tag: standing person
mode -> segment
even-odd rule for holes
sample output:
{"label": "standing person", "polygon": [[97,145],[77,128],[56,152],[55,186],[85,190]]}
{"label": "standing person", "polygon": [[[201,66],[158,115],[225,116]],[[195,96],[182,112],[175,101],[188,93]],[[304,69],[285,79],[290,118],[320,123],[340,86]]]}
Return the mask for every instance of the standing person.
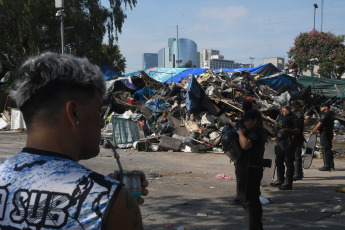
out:
{"label": "standing person", "polygon": [[[22,66],[15,90],[11,93],[23,115],[27,128],[27,137],[26,146],[16,155],[0,163],[0,173],[3,177],[0,181],[0,192],[2,199],[0,206],[0,229],[133,229],[143,229],[142,220],[138,203],[122,184],[114,179],[94,172],[78,163],[78,161],[93,158],[99,154],[100,132],[104,122],[99,112],[105,93],[105,83],[103,75],[99,68],[91,63],[85,58],[78,58],[71,55],[52,53],[48,52],[28,59]],[[147,196],[147,189],[142,192]]]}
{"label": "standing person", "polygon": [[322,148],[324,166],[318,169],[321,171],[330,171],[335,169],[334,164],[332,149],[333,130],[334,126],[334,115],[330,110],[330,103],[328,102],[324,102],[326,103],[321,104],[320,109],[322,113],[319,121],[314,128],[310,134],[316,133],[319,129],[320,133],[320,141]]}
{"label": "standing person", "polygon": [[[270,185],[273,187],[277,187],[281,190],[291,190],[292,188],[294,169],[294,160],[295,156],[296,140],[295,136],[300,133],[299,122],[297,117],[291,110],[291,106],[289,102],[285,102],[282,106],[282,114],[278,118],[277,124],[275,128],[274,135],[275,137],[270,140],[278,142],[277,146],[275,150],[276,156],[275,162],[276,166],[277,173],[277,180]],[[285,171],[285,165],[286,167],[286,174]]]}
{"label": "standing person", "polygon": [[240,174],[241,180],[246,180],[245,193],[245,202],[243,206],[246,211],[245,221],[248,230],[259,230],[263,229],[262,218],[262,206],[259,197],[261,193],[260,190],[260,185],[263,174],[263,158],[265,147],[265,133],[263,129],[262,116],[258,110],[253,109],[245,112],[244,119],[245,129],[238,129],[237,132],[239,136],[239,142],[243,151],[237,162],[240,167],[246,167],[246,173]]}
{"label": "standing person", "polygon": [[302,180],[303,176],[302,161],[302,148],[304,141],[304,137],[303,133],[304,127],[304,115],[302,111],[300,109],[301,106],[299,101],[297,100],[293,100],[295,101],[291,101],[292,109],[291,111],[298,117],[300,127],[299,125],[300,132],[296,136],[296,149],[295,154],[294,173],[293,179],[294,181],[298,180]]}
{"label": "standing person", "polygon": [[[239,205],[244,202],[245,198],[245,192],[246,178],[240,175],[246,174],[247,169],[247,165],[240,164],[237,162],[234,163],[235,168],[236,182],[236,196],[231,202],[232,205]],[[253,105],[252,101],[247,99],[248,100],[243,101],[242,105],[242,109],[244,113],[247,111],[251,110]],[[245,129],[244,121],[243,116],[236,124],[235,128],[237,129],[242,128],[240,129]]]}

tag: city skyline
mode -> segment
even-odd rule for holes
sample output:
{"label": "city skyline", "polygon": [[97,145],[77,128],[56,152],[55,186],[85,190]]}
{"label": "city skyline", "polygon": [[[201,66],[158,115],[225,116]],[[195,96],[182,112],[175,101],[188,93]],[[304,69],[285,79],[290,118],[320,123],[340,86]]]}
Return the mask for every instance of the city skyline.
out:
{"label": "city skyline", "polygon": [[[320,7],[316,9],[315,26],[317,30],[321,30],[321,0],[306,0],[302,1],[292,0],[287,2],[270,0],[260,1],[248,0],[239,2],[232,0],[220,0],[216,2],[208,0],[201,1],[191,0],[187,1],[175,0],[173,4],[169,1],[148,0],[144,1],[138,0],[137,5],[133,10],[126,10],[127,18],[123,26],[118,43],[121,52],[126,59],[127,67],[125,72],[129,73],[141,69],[142,63],[142,54],[146,52],[157,52],[162,47],[166,47],[166,38],[177,37],[176,25],[178,25],[178,38],[190,38],[198,44],[198,50],[207,49],[214,49],[219,50],[225,59],[241,63],[252,63],[256,66],[263,63],[263,58],[272,57],[283,57],[287,62],[287,51],[293,46],[294,38],[301,33],[312,31],[314,23],[314,2]],[[345,28],[343,12],[345,12],[345,1],[337,0],[324,0],[322,27],[324,32],[331,32],[336,35],[345,34]]]}

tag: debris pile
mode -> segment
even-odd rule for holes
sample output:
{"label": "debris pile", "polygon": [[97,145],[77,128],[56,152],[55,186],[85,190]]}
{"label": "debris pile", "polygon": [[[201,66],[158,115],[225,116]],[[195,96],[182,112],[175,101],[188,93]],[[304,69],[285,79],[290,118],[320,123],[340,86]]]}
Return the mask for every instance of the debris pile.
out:
{"label": "debris pile", "polygon": [[107,101],[102,112],[107,124],[102,133],[103,139],[112,139],[117,148],[126,148],[133,147],[140,151],[169,151],[202,152],[211,151],[222,152],[221,139],[223,129],[227,126],[234,126],[242,118],[245,101],[251,101],[254,107],[262,112],[265,129],[268,137],[272,137],[272,133],[276,122],[275,120],[280,113],[280,104],[290,100],[299,100],[303,105],[303,111],[316,111],[306,126],[306,130],[314,125],[320,113],[317,105],[327,100],[331,100],[332,104],[331,110],[336,114],[335,133],[343,136],[345,131],[344,106],[344,99],[337,97],[329,99],[321,94],[312,93],[311,86],[306,87],[298,83],[297,79],[285,74],[277,73],[272,75],[252,74],[246,70],[233,72],[209,70],[198,75],[189,74],[188,77],[180,77],[177,81],[166,84],[156,80],[143,71],[139,71],[137,75],[118,79],[107,82]]}

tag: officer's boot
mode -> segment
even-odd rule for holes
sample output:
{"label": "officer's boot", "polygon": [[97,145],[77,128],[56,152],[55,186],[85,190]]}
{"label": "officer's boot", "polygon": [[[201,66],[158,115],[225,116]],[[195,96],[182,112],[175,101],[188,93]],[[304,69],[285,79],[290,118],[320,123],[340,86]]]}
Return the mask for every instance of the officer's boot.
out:
{"label": "officer's boot", "polygon": [[294,174],[293,179],[294,181],[298,180],[302,180],[303,176],[302,163],[297,160],[295,161]]}

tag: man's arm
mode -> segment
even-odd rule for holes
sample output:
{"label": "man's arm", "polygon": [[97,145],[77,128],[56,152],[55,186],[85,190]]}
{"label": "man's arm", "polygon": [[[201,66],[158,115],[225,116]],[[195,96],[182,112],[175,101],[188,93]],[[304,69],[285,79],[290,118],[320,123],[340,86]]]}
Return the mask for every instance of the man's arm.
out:
{"label": "man's arm", "polygon": [[133,196],[129,193],[127,189],[122,188],[112,206],[107,218],[106,229],[107,230],[127,229],[130,230],[142,230],[143,226],[141,214],[138,203]]}
{"label": "man's arm", "polygon": [[241,129],[237,130],[238,135],[239,133],[239,141],[240,145],[243,150],[250,150],[248,149],[252,148],[252,141],[244,135],[243,131],[244,130]]}
{"label": "man's arm", "polygon": [[310,135],[315,133],[319,130],[323,123],[322,122],[318,122],[316,126],[314,128],[310,134]]}

